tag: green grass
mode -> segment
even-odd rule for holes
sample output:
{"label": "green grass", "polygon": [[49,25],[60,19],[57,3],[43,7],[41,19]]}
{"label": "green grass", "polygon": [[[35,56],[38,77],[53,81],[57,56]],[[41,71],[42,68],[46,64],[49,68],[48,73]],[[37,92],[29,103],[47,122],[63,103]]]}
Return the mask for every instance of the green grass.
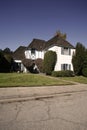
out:
{"label": "green grass", "polygon": [[71,83],[67,81],[63,81],[57,78],[58,79],[50,77],[38,74],[33,74],[27,73],[29,74],[18,73],[20,74],[16,73],[0,73],[0,87],[19,87],[19,86],[23,87],[28,86],[26,87],[37,86],[46,86],[61,85],[67,85],[71,84]]}
{"label": "green grass", "polygon": [[74,77],[65,77],[60,79],[62,80],[63,79],[64,80],[76,82],[80,83],[87,84],[87,77],[80,76],[76,76]]}
{"label": "green grass", "polygon": [[77,82],[85,84],[87,84],[87,78],[82,76],[71,77],[57,78],[43,75],[37,74],[33,74],[27,73],[29,74],[18,73],[20,74],[16,73],[0,73],[0,87],[30,87],[34,86],[32,87],[39,86],[50,86],[57,85],[55,86],[63,85],[67,85],[74,84],[69,81]]}

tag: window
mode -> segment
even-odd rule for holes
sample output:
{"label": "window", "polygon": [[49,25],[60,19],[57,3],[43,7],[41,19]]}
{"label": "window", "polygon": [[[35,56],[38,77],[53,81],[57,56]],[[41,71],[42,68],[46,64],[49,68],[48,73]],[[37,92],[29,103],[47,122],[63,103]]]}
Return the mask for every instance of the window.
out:
{"label": "window", "polygon": [[71,55],[71,49],[67,47],[61,47],[61,54],[66,55]]}
{"label": "window", "polygon": [[61,70],[71,70],[71,65],[69,64],[61,64]]}
{"label": "window", "polygon": [[35,60],[36,54],[36,52],[34,48],[32,48],[31,51],[31,59],[34,60]]}
{"label": "window", "polygon": [[31,54],[35,54],[35,49],[33,47],[31,50]]}

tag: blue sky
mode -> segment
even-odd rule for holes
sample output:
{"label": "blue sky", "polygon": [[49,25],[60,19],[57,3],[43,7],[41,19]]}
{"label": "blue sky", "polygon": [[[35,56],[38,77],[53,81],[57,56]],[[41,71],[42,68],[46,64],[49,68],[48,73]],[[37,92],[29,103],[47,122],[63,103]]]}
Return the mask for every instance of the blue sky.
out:
{"label": "blue sky", "polygon": [[87,47],[87,0],[0,0],[0,49],[3,49],[7,47],[14,51],[16,49],[20,46],[22,45],[24,46],[28,46],[29,44],[33,39],[33,38],[37,38],[45,40],[48,40],[54,36],[56,31],[60,30],[62,33],[66,33],[67,35],[67,39],[71,44],[76,45],[77,42],[80,42]]}

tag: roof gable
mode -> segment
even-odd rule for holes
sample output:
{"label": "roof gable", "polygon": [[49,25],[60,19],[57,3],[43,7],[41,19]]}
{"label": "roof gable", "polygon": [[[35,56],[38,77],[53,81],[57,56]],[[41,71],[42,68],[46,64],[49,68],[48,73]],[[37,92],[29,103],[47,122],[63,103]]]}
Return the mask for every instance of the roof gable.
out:
{"label": "roof gable", "polygon": [[15,50],[13,54],[13,58],[16,60],[21,60],[25,58],[24,51],[25,53],[26,47],[25,46],[21,46],[19,47]]}
{"label": "roof gable", "polygon": [[74,46],[72,45],[67,41],[62,38],[61,39],[58,35],[56,36],[55,36],[49,40],[47,41],[46,45],[46,49],[51,47],[55,45],[55,46],[66,47],[70,48],[74,48]]}
{"label": "roof gable", "polygon": [[32,48],[37,50],[40,51],[44,50],[46,43],[44,40],[37,39],[33,39],[33,40],[29,45],[27,48],[28,49],[32,49]]}
{"label": "roof gable", "polygon": [[74,49],[74,46],[71,44],[66,40],[65,40],[57,35],[55,36],[54,37],[47,41],[42,40],[38,39],[33,39],[33,40],[29,45],[27,48],[28,49],[32,49],[32,48],[37,50],[40,51],[45,50],[53,46],[66,47]]}

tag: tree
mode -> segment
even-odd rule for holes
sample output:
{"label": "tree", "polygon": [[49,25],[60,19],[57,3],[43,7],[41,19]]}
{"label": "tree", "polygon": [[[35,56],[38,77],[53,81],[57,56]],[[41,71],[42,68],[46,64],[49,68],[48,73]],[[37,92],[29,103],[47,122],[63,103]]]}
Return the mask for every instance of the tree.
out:
{"label": "tree", "polygon": [[67,37],[66,33],[63,34],[60,30],[55,32],[57,33],[55,35],[60,37],[64,39],[68,38]]}
{"label": "tree", "polygon": [[83,61],[83,65],[82,72],[83,76],[87,77],[87,50],[86,48],[86,53],[84,63]]}
{"label": "tree", "polygon": [[8,47],[4,49],[3,52],[4,53],[11,54],[13,52],[9,49],[11,48],[8,48]]}
{"label": "tree", "polygon": [[76,51],[74,55],[73,54],[72,62],[74,69],[75,74],[78,75],[82,75],[82,71],[85,59],[86,53],[86,49],[81,43],[77,43],[76,47]]}
{"label": "tree", "polygon": [[10,64],[9,63],[4,56],[2,52],[0,52],[0,72],[9,72],[10,70]]}
{"label": "tree", "polygon": [[12,67],[13,62],[12,53],[10,49],[8,48],[6,48],[3,50],[0,49],[0,72],[10,72]]}
{"label": "tree", "polygon": [[44,58],[43,64],[44,66],[44,70],[47,75],[51,75],[51,74],[54,69],[56,63],[57,57],[56,52],[50,51],[49,51],[45,53]]}

